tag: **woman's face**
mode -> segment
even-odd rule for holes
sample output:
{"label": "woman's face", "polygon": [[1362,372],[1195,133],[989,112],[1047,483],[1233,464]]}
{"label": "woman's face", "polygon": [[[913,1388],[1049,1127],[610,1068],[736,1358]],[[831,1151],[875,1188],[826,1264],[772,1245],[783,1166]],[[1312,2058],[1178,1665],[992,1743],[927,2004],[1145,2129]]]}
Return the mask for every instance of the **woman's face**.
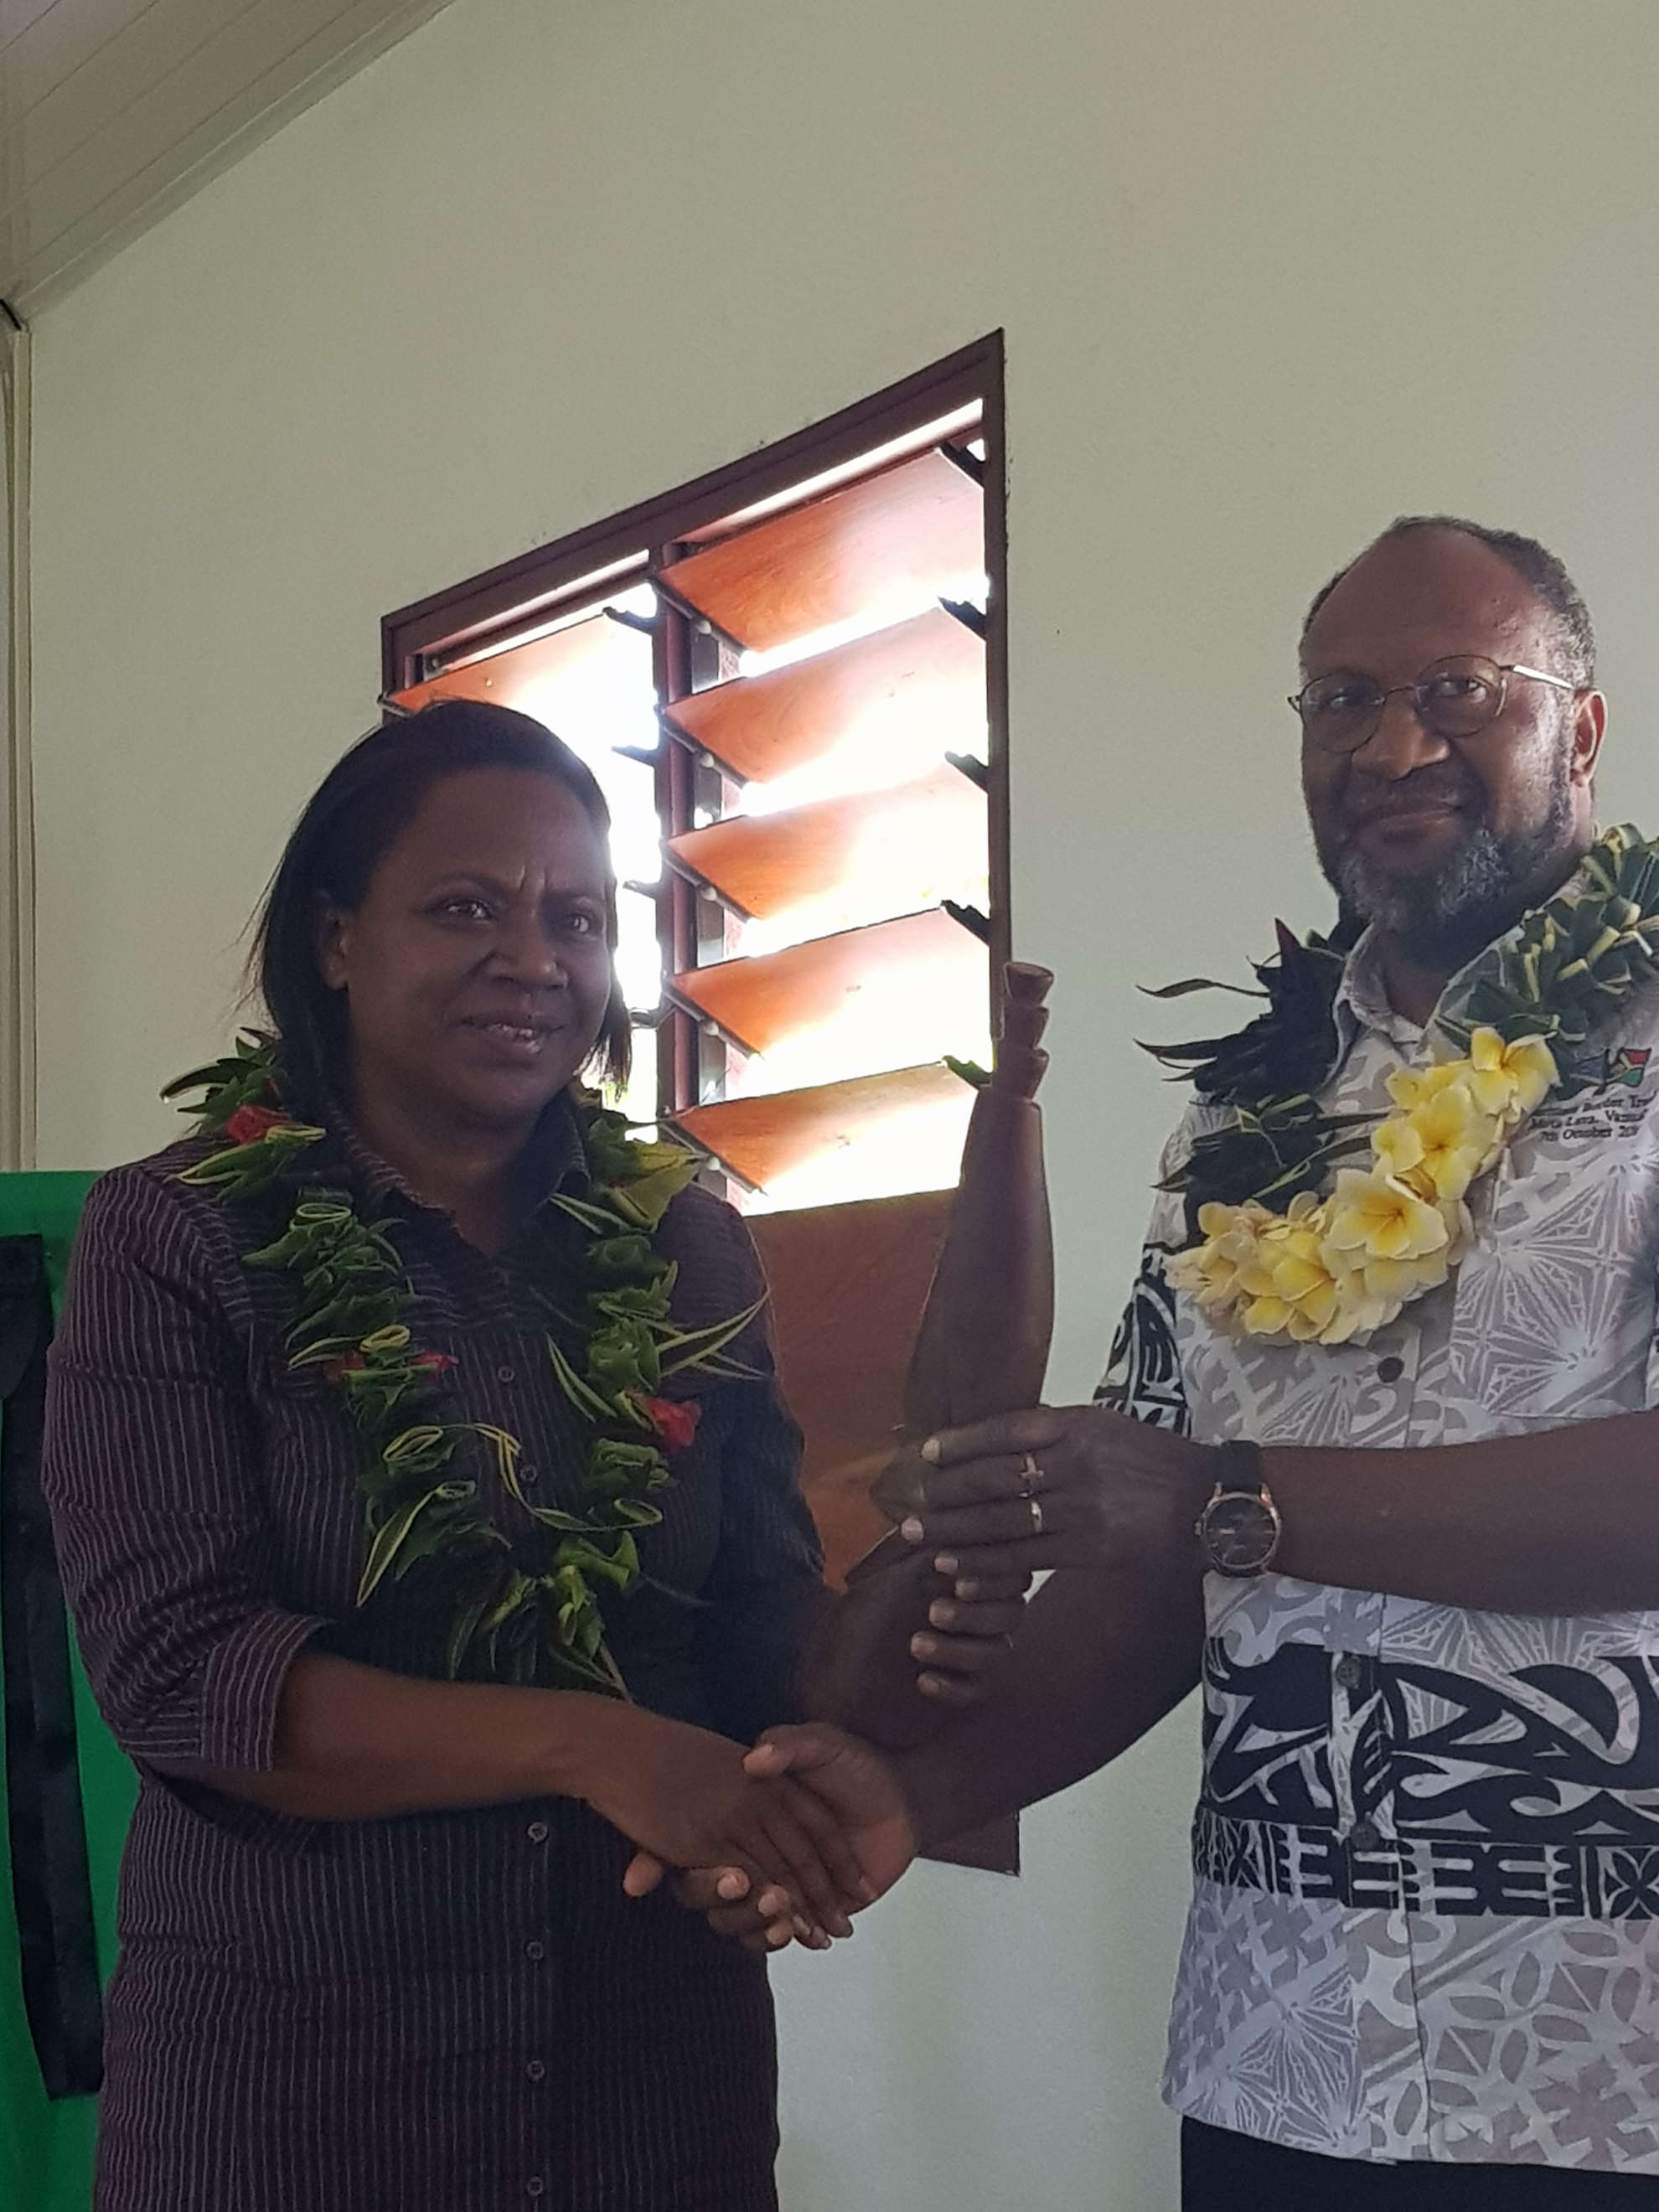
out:
{"label": "woman's face", "polygon": [[390,1105],[434,1131],[529,1130],[545,1105],[571,1079],[593,1049],[611,988],[611,959],[605,933],[611,870],[604,836],[566,786],[537,771],[487,769],[459,771],[433,785],[416,815],[382,857],[356,909],[325,915],[318,945],[324,981],[347,996],[352,1093],[358,1109]]}

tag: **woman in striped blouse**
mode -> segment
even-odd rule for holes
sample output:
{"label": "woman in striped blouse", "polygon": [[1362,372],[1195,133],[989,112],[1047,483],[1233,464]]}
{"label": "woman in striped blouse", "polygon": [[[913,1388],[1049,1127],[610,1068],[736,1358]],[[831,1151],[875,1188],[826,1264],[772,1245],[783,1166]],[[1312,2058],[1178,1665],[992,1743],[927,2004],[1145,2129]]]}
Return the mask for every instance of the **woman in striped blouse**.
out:
{"label": "woman in striped blouse", "polygon": [[[662,1897],[623,1894],[634,1846],[671,1865],[744,1867],[774,1927],[823,1942],[904,1858],[909,1836],[897,1797],[850,1838],[793,1781],[746,1777],[740,1747],[808,1703],[873,1732],[914,1692],[905,1647],[930,1589],[908,1569],[832,1610],[796,1478],[799,1438],[773,1382],[757,1262],[738,1216],[693,1183],[662,1210],[650,1247],[597,1234],[615,1146],[571,1085],[595,1057],[617,1071],[629,1032],[612,968],[616,911],[603,798],[587,769],[540,726],[500,708],[451,702],[367,737],[331,772],[295,829],[266,899],[256,954],[283,1085],[202,1134],[104,1177],[88,1202],[53,1361],[46,1481],[89,1675],[142,1784],[122,1876],[120,1957],[109,1996],[99,2212],[492,2212],[522,2201],[591,2212],[758,2212],[773,2205],[775,2052],[764,1961]],[[604,1260],[645,1297],[672,1286],[663,1341],[751,1314],[735,1339],[620,1409],[649,1449],[635,1460],[580,1304],[605,1291]],[[316,1222],[357,1255],[343,1304]],[[830,1680],[857,1651],[861,1699]],[[972,1633],[929,1661],[972,1666]],[[228,1139],[259,1149],[220,1170]],[[993,1606],[969,1629],[1010,1626]]]}

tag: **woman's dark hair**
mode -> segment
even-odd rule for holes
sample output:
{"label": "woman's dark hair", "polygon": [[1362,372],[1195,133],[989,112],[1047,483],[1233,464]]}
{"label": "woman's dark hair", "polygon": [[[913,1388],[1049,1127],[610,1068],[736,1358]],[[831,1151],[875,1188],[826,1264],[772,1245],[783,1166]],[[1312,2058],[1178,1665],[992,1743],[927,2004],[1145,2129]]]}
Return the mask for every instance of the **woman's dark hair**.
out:
{"label": "woman's dark hair", "polygon": [[[295,826],[257,916],[248,971],[280,1040],[285,1093],[296,1111],[314,1114],[344,1086],[348,1015],[343,995],[326,986],[319,967],[317,938],[320,918],[330,907],[349,913],[361,904],[377,866],[419,811],[432,787],[449,775],[477,769],[506,769],[544,773],[567,787],[603,836],[611,829],[609,808],[592,772],[563,741],[528,715],[489,703],[447,700],[381,726],[361,738],[328,773]],[[625,1002],[614,981],[592,1059],[612,1082],[626,1081],[632,1036]],[[613,951],[617,939],[613,884],[607,889],[606,935]]]}

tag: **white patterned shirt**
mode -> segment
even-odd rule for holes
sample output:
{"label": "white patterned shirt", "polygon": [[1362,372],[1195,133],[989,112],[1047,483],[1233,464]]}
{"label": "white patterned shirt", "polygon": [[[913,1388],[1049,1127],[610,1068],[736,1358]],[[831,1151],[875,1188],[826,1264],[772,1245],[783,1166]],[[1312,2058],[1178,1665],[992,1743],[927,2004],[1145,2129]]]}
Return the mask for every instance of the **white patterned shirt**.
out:
{"label": "white patterned shirt", "polygon": [[[1509,1616],[1268,1576],[1250,1582],[1206,1577],[1203,1784],[1193,1831],[1194,1893],[1176,1984],[1164,2094],[1182,2114],[1300,2148],[1363,2160],[1508,2160],[1659,2175],[1659,1560],[1655,1609],[1576,1617]],[[1655,1284],[1659,1259],[1659,988],[1648,988],[1577,1060],[1593,1087],[1541,1106],[1470,1197],[1477,1235],[1460,1269],[1362,1346],[1279,1346],[1223,1334],[1164,1279],[1165,1258],[1185,1241],[1179,1198],[1162,1199],[1101,1395],[1124,1411],[1211,1442],[1243,1436],[1267,1444],[1414,1448],[1559,1428],[1563,1468],[1572,1468],[1571,1425],[1659,1403]],[[1386,1113],[1385,1076],[1425,1053],[1421,1032],[1388,1007],[1369,945],[1361,939],[1337,999],[1341,1065],[1320,1097],[1329,1111]],[[1198,1105],[1170,1143],[1169,1166],[1225,1113]],[[1490,952],[1449,987],[1454,1000],[1492,959]]]}

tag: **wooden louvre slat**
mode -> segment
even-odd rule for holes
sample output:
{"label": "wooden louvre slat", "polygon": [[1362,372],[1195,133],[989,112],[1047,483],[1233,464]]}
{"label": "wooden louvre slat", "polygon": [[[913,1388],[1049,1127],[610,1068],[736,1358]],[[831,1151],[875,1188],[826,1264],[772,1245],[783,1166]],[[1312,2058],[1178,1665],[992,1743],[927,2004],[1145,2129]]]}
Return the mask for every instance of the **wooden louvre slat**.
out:
{"label": "wooden louvre slat", "polygon": [[[848,1148],[898,1115],[959,1105],[963,1133],[974,1102],[972,1089],[943,1064],[933,1063],[761,1097],[726,1100],[684,1109],[673,1119],[684,1133],[751,1188],[763,1191],[830,1152]],[[938,1187],[954,1182],[959,1168],[960,1134],[952,1151],[940,1151]]]}
{"label": "wooden louvre slat", "polygon": [[938,607],[890,628],[807,659],[750,678],[738,678],[678,701],[662,711],[669,728],[717,759],[738,780],[767,781],[833,752],[848,729],[870,715],[927,729],[940,750],[977,751],[983,744],[986,718],[985,650],[982,641],[957,618]]}
{"label": "wooden louvre slat", "polygon": [[752,958],[735,958],[675,975],[670,988],[678,998],[751,1053],[765,1053],[793,1034],[836,1018],[878,977],[900,976],[911,1001],[922,1006],[969,981],[969,987],[984,990],[988,957],[982,943],[942,910],[933,909],[850,930]]}
{"label": "wooden louvre slat", "polygon": [[861,899],[864,914],[902,914],[943,896],[960,896],[984,874],[986,826],[985,795],[959,770],[945,763],[912,783],[822,801],[773,815],[732,818],[669,839],[665,848],[672,864],[698,882],[706,883],[745,917],[769,918],[804,901],[842,892]]}
{"label": "wooden louvre slat", "polygon": [[935,450],[733,534],[665,568],[659,580],[672,598],[744,647],[765,651],[852,617],[873,606],[913,599],[983,566],[983,505],[981,489],[957,465]]}
{"label": "wooden louvre slat", "polygon": [[556,689],[574,682],[587,691],[604,678],[608,662],[625,683],[649,665],[650,643],[640,634],[600,613],[552,634],[449,670],[391,696],[391,703],[410,713],[441,699],[467,699],[534,711],[538,695],[556,728]]}

